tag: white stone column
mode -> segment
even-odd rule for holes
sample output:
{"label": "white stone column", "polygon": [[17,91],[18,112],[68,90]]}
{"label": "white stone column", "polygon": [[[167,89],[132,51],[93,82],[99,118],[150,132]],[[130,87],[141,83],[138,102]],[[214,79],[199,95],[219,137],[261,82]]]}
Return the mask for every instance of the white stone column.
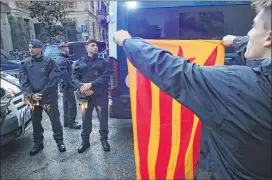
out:
{"label": "white stone column", "polygon": [[30,39],[35,39],[36,37],[34,24],[35,22],[31,19],[29,19],[29,27]]}
{"label": "white stone column", "polygon": [[8,13],[1,13],[1,37],[3,41],[3,44],[4,50],[8,52],[13,50],[13,47],[11,33],[11,29],[8,21],[7,14]]}

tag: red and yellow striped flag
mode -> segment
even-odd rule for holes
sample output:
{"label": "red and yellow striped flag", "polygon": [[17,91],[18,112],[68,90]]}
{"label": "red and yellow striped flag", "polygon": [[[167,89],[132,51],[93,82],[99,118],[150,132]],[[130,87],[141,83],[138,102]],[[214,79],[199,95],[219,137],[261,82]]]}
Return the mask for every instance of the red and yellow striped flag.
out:
{"label": "red and yellow striped flag", "polygon": [[[200,146],[201,123],[196,115],[191,111],[166,94],[134,68],[128,60],[129,80],[133,123],[134,143],[134,147],[136,170],[136,179],[193,179],[195,169],[199,154]],[[220,45],[220,41],[190,40],[149,40],[149,42],[155,46],[166,50],[175,55],[181,56],[195,62],[200,65],[212,66],[217,65],[222,65],[224,62],[224,47]]]}

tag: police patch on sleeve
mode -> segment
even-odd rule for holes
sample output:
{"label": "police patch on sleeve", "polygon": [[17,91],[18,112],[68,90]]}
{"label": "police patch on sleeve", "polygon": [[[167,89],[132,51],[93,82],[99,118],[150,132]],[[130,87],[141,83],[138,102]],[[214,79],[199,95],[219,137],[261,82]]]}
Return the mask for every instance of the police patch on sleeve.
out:
{"label": "police patch on sleeve", "polygon": [[99,71],[94,71],[94,74],[97,76],[100,74]]}

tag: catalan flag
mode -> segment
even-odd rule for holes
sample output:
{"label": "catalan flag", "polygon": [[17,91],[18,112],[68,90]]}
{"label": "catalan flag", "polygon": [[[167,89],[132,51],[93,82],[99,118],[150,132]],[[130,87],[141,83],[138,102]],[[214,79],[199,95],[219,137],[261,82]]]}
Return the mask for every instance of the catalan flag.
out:
{"label": "catalan flag", "polygon": [[[200,148],[201,122],[195,114],[187,108],[166,94],[134,68],[128,60],[129,79],[132,113],[134,141],[134,147],[136,170],[136,179],[193,179],[196,165],[198,160]],[[190,40],[149,40],[149,42],[155,46],[166,50],[175,55],[184,57],[197,64],[207,66],[222,65],[224,61],[224,47],[220,45],[220,41]]]}

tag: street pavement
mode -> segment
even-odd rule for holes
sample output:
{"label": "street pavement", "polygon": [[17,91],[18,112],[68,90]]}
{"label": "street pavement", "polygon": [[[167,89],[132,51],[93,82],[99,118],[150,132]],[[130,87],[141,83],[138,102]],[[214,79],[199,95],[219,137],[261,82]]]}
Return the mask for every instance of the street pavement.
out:
{"label": "street pavement", "polygon": [[[77,130],[66,128],[64,128],[64,142],[68,151],[60,153],[54,140],[52,134],[51,125],[47,115],[43,113],[44,141],[45,148],[38,154],[32,157],[29,156],[29,151],[33,148],[32,127],[28,130],[24,136],[0,148],[1,154],[1,168],[0,166],[1,179],[5,180],[8,179],[119,179],[135,179],[135,167],[133,145],[132,121],[128,119],[109,119],[109,142],[111,146],[111,152],[104,152],[99,139],[99,122],[94,110],[93,131],[90,137],[91,146],[88,150],[81,154],[77,153],[77,150],[81,142],[80,134],[81,130]],[[81,124],[81,114],[78,108],[77,122],[78,120]],[[59,104],[61,115],[61,120],[63,120],[62,111],[62,103]]]}

